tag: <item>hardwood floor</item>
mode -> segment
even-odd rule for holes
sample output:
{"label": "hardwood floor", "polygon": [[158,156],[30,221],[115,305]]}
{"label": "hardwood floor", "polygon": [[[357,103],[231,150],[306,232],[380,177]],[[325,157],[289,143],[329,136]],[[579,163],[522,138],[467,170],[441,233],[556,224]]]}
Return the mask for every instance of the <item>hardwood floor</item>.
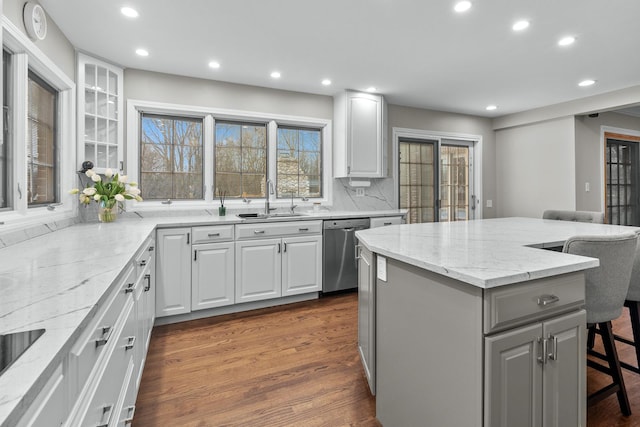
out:
{"label": "hardwood floor", "polygon": [[380,426],[375,419],[375,402],[368,389],[357,351],[357,293],[349,293],[293,305],[155,327],[137,401],[134,426],[346,426]]}
{"label": "hardwood floor", "polygon": [[[375,401],[369,392],[357,351],[357,294],[349,293],[293,305],[155,327],[138,397],[134,426],[252,426],[380,426],[375,417]],[[588,408],[588,427],[623,427],[640,426],[640,375],[623,371],[633,413],[630,417],[621,416],[615,395]],[[608,383],[606,376],[588,368],[588,393]],[[631,336],[627,310],[614,324],[615,333]],[[620,358],[631,363],[634,359],[633,348],[619,344]],[[596,348],[601,345],[597,338]]]}

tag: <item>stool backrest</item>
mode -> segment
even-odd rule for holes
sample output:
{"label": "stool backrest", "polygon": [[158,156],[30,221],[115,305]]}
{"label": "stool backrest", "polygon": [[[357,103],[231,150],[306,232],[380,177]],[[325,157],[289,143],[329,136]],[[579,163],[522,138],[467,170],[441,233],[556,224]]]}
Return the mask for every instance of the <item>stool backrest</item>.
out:
{"label": "stool backrest", "polygon": [[626,299],[630,301],[640,301],[640,238],[638,244],[636,248],[636,252],[631,276],[629,288]]}
{"label": "stool backrest", "polygon": [[584,211],[577,211],[555,210],[544,210],[542,218],[545,219],[559,220],[581,222],[595,223],[604,224],[604,213],[600,212]]}
{"label": "stool backrest", "polygon": [[606,236],[575,236],[568,239],[563,248],[563,252],[600,259],[600,266],[585,271],[586,287],[586,301],[587,323],[591,324],[610,321],[620,316],[627,293],[637,246],[637,235],[632,232],[622,234]]}

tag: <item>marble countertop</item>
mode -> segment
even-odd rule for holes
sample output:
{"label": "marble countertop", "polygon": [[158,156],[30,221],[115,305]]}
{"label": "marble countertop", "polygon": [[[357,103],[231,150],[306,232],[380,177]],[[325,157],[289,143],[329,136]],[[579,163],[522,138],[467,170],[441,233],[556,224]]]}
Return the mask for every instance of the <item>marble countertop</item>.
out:
{"label": "marble countertop", "polygon": [[[84,328],[92,319],[120,273],[132,259],[138,249],[157,227],[175,227],[243,223],[241,219],[232,214],[222,217],[215,215],[182,215],[177,212],[171,217],[151,216],[143,219],[134,214],[110,224],[87,223],[75,225],[29,239],[0,249],[0,334],[42,328],[47,330],[0,378],[0,427],[13,426],[35,398],[55,369],[63,359]],[[284,221],[404,215],[405,210],[346,212],[322,211],[295,218],[276,218],[268,221]]]}
{"label": "marble countertop", "polygon": [[482,288],[489,288],[587,269],[600,265],[597,259],[540,249],[561,246],[567,238],[577,235],[608,235],[640,230],[636,227],[631,227],[526,218],[500,218],[494,219],[444,223],[412,224],[371,229],[356,232],[356,236],[370,251]]}

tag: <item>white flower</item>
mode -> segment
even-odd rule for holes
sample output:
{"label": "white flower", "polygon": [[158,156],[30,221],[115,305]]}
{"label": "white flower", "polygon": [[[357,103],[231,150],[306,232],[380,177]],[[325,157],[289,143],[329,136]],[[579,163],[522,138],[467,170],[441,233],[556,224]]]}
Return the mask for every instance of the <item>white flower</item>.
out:
{"label": "white flower", "polygon": [[99,194],[95,194],[93,197],[95,201],[99,201],[101,200],[101,196]]}
{"label": "white flower", "polygon": [[91,177],[91,179],[95,182],[100,182],[101,180],[101,179],[100,175],[94,173]]}
{"label": "white flower", "polygon": [[110,168],[108,168],[106,169],[104,174],[106,178],[111,178],[113,175],[113,170]]}
{"label": "white flower", "polygon": [[129,188],[127,192],[131,195],[134,196],[139,195],[141,192],[139,188]]}
{"label": "white flower", "polygon": [[70,189],[69,194],[77,194],[81,191],[80,190],[76,188],[71,190]]}
{"label": "white flower", "polygon": [[83,193],[88,196],[92,196],[95,195],[97,190],[93,187],[88,187],[83,190]]}
{"label": "white flower", "polygon": [[136,187],[137,185],[137,183],[136,182],[133,182],[129,183],[129,186],[132,187]]}
{"label": "white flower", "polygon": [[90,169],[86,171],[85,174],[87,177],[91,177],[95,175],[96,175],[94,171],[91,169]]}
{"label": "white flower", "polygon": [[126,183],[128,178],[127,177],[126,175],[121,175],[118,177],[118,181],[121,183]]}
{"label": "white flower", "polygon": [[113,197],[119,202],[121,202],[125,200],[124,196],[121,194],[117,194]]}
{"label": "white flower", "polygon": [[84,204],[89,204],[90,202],[90,198],[84,194],[81,194],[79,197],[80,202]]}
{"label": "white flower", "polygon": [[136,201],[141,202],[143,200],[142,197],[141,197],[138,195],[136,195],[135,198]]}

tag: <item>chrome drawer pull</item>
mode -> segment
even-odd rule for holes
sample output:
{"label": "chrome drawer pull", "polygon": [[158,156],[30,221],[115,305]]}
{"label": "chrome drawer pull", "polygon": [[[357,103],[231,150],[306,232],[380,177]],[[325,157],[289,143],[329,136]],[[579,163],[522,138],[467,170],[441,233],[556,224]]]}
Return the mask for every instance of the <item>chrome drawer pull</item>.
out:
{"label": "chrome drawer pull", "polygon": [[125,419],[123,421],[124,425],[128,425],[132,424],[135,412],[135,405],[125,408],[129,416]]}
{"label": "chrome drawer pull", "polygon": [[264,234],[265,232],[265,230],[254,230],[254,234]]}
{"label": "chrome drawer pull", "polygon": [[149,246],[148,251],[150,252],[154,251],[155,247],[154,249],[154,246]]}
{"label": "chrome drawer pull", "polygon": [[384,222],[384,224],[382,225],[387,226],[392,225],[392,222]]}
{"label": "chrome drawer pull", "polygon": [[220,233],[208,233],[208,237],[219,237],[220,235]]}
{"label": "chrome drawer pull", "polygon": [[299,228],[299,231],[309,231],[309,228]]}
{"label": "chrome drawer pull", "polygon": [[105,345],[108,341],[112,332],[112,327],[110,326],[106,326],[102,327],[102,337],[99,339],[95,339],[96,347],[102,346],[100,345]]}
{"label": "chrome drawer pull", "polygon": [[130,337],[128,337],[128,343],[124,346],[125,350],[128,350],[133,349],[136,339],[135,335]]}
{"label": "chrome drawer pull", "polygon": [[150,290],[151,284],[151,274],[145,274],[144,278],[147,282],[147,284],[144,288],[145,293],[146,292]]}
{"label": "chrome drawer pull", "polygon": [[560,299],[556,295],[550,294],[545,294],[538,297],[537,302],[538,305],[543,307],[559,301]]}
{"label": "chrome drawer pull", "polygon": [[554,335],[549,334],[548,340],[552,341],[551,342],[551,350],[548,355],[549,359],[554,361],[558,360],[558,337]]}
{"label": "chrome drawer pull", "polygon": [[547,358],[548,354],[547,350],[548,342],[547,340],[540,337],[537,338],[538,348],[538,352],[537,361],[543,365],[547,364]]}
{"label": "chrome drawer pull", "polygon": [[141,260],[139,264],[139,266],[143,267],[146,266],[147,262],[146,260]]}
{"label": "chrome drawer pull", "polygon": [[[110,423],[111,417],[113,413],[113,405],[111,404],[112,405],[107,405],[103,407],[103,412],[100,424],[96,425],[96,427],[108,427]],[[106,422],[105,419],[105,413],[106,415]]]}
{"label": "chrome drawer pull", "polygon": [[124,291],[126,293],[130,293],[134,291],[134,283],[128,283],[127,286]]}

